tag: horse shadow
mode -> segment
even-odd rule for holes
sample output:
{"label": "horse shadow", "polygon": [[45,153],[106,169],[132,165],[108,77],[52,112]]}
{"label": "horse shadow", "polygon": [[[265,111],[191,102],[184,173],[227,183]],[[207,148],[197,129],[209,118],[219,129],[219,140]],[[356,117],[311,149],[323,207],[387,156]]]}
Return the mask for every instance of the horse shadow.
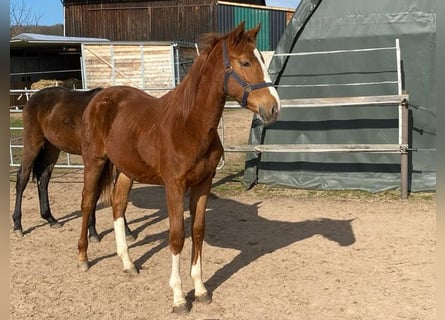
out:
{"label": "horse shadow", "polygon": [[[211,193],[208,202],[206,216],[205,242],[211,246],[237,250],[239,254],[216,271],[206,282],[206,286],[210,294],[240,270],[267,254],[316,235],[320,235],[330,241],[336,242],[339,246],[349,246],[356,242],[351,223],[354,219],[342,220],[324,218],[294,222],[290,222],[266,219],[258,214],[260,203],[246,204],[230,199],[222,199]],[[154,213],[135,217],[128,211],[126,216],[129,226],[138,225],[132,231],[136,237],[144,230],[168,217],[165,199],[165,189],[161,186],[145,186],[132,189],[129,195],[129,202],[136,207],[142,209],[155,209]],[[155,254],[168,246],[168,230],[157,233],[150,233],[143,238],[129,244],[129,249],[154,243],[158,244],[133,261],[139,270]],[[77,210],[59,219],[64,223],[81,217],[81,212]],[[105,259],[115,257],[116,253],[98,257],[90,261],[91,266]],[[190,238],[190,217],[186,214],[185,223],[185,236]],[[101,232],[100,238],[114,231],[112,227]],[[188,211],[188,195],[185,199],[184,209]],[[103,204],[98,204],[98,210],[107,207]]]}
{"label": "horse shadow", "polygon": [[[261,202],[246,204],[230,199],[222,199],[212,193],[208,200],[206,217],[205,242],[212,246],[236,250],[240,252],[232,261],[228,261],[206,281],[206,286],[210,293],[215,290],[240,270],[267,254],[316,235],[321,235],[326,239],[334,242],[341,246],[351,246],[356,240],[351,223],[353,219],[344,220],[324,218],[294,222],[290,222],[266,219],[257,213]],[[144,238],[130,245],[129,248],[135,247],[155,242],[159,242],[156,246],[135,260],[135,265],[139,268],[156,253],[168,246],[168,230],[155,234],[149,234]],[[163,188],[150,186],[135,189],[131,191],[129,199],[133,205],[139,208],[154,208],[149,195],[155,191],[157,200],[166,198],[158,196],[163,193]],[[152,224],[167,218],[167,212],[165,201],[157,203],[158,211],[143,218],[146,222],[138,227],[137,233]],[[190,217],[186,215],[185,222],[186,237],[190,237]],[[186,196],[185,207],[186,211],[188,207],[188,197]]]}

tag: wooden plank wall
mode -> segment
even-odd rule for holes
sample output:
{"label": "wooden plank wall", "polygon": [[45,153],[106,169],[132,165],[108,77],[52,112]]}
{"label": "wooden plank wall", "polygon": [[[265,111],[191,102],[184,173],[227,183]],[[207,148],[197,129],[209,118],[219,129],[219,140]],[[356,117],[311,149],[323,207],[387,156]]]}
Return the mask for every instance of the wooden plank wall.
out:
{"label": "wooden plank wall", "polygon": [[[65,32],[67,36],[92,37],[106,38],[112,41],[181,41],[196,42],[200,35],[209,32],[225,32],[234,27],[232,19],[234,9],[243,7],[247,9],[261,9],[268,10],[274,17],[270,32],[275,37],[279,38],[287,23],[291,18],[294,12],[287,9],[213,0],[196,0],[116,1],[65,1]],[[230,21],[230,26],[220,27]],[[230,9],[220,12],[225,7]],[[228,21],[218,21],[218,15],[220,15],[219,19]],[[250,1],[255,4],[258,1]]]}
{"label": "wooden plank wall", "polygon": [[[172,55],[173,45],[127,44],[83,44],[84,80],[87,88],[101,87],[105,87],[113,85],[127,85],[139,88],[154,96],[158,97],[164,94],[170,90],[175,86],[175,62]],[[188,62],[178,69],[182,72],[179,81],[183,78],[190,68],[193,61],[196,56],[196,52],[194,48],[178,47],[180,62]]]}
{"label": "wooden plank wall", "polygon": [[65,31],[67,36],[77,36],[100,37],[115,41],[178,41],[176,40],[195,42],[198,36],[203,33],[216,30],[216,0],[201,0],[197,1],[185,0],[178,1],[168,0],[159,1],[133,1],[117,2],[65,3]]}

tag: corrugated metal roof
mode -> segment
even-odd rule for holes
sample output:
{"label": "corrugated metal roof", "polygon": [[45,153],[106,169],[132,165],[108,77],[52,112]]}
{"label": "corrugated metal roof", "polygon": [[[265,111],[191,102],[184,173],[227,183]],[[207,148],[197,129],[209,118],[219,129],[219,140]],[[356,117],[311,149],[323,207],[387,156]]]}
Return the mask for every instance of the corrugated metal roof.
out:
{"label": "corrugated metal roof", "polygon": [[50,35],[31,33],[22,33],[10,39],[10,43],[23,42],[28,42],[51,43],[73,43],[96,42],[105,42],[110,40],[103,38],[79,37],[69,37],[54,35]]}

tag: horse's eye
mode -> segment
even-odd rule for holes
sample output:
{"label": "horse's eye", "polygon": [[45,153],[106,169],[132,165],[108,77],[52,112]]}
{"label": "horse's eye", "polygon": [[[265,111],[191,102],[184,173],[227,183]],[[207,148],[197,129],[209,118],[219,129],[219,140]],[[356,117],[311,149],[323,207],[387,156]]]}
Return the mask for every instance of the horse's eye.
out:
{"label": "horse's eye", "polygon": [[247,68],[251,66],[251,63],[248,61],[240,61],[240,66],[244,68]]}

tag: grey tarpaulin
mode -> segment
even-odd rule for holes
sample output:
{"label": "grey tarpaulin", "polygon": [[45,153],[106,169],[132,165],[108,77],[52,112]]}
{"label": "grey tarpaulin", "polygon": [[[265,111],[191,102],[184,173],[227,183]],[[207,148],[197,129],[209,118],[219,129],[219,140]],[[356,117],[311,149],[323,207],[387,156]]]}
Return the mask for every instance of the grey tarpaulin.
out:
{"label": "grey tarpaulin", "polygon": [[[295,12],[276,49],[275,54],[350,49],[394,47],[396,38],[400,39],[404,89],[408,91],[410,99],[409,147],[417,150],[409,153],[409,191],[435,191],[436,108],[434,104],[436,11],[435,1],[429,0],[377,0],[373,1],[355,0],[302,0]],[[247,153],[244,180],[247,187],[256,182],[261,183],[313,189],[356,189],[374,192],[400,188],[400,154],[364,153],[325,153]],[[391,82],[397,79],[395,50],[384,50],[322,55],[298,56],[274,56],[269,67],[269,71],[282,99],[383,95],[397,94],[397,85]],[[398,144],[398,106],[365,106],[359,107],[298,108],[283,108],[279,121],[265,129],[254,116],[248,144],[291,144],[295,143],[326,144]],[[364,86],[353,85],[339,86],[347,83],[370,83]],[[305,86],[310,84],[318,85],[314,87]],[[336,84],[331,87],[324,84]]]}

